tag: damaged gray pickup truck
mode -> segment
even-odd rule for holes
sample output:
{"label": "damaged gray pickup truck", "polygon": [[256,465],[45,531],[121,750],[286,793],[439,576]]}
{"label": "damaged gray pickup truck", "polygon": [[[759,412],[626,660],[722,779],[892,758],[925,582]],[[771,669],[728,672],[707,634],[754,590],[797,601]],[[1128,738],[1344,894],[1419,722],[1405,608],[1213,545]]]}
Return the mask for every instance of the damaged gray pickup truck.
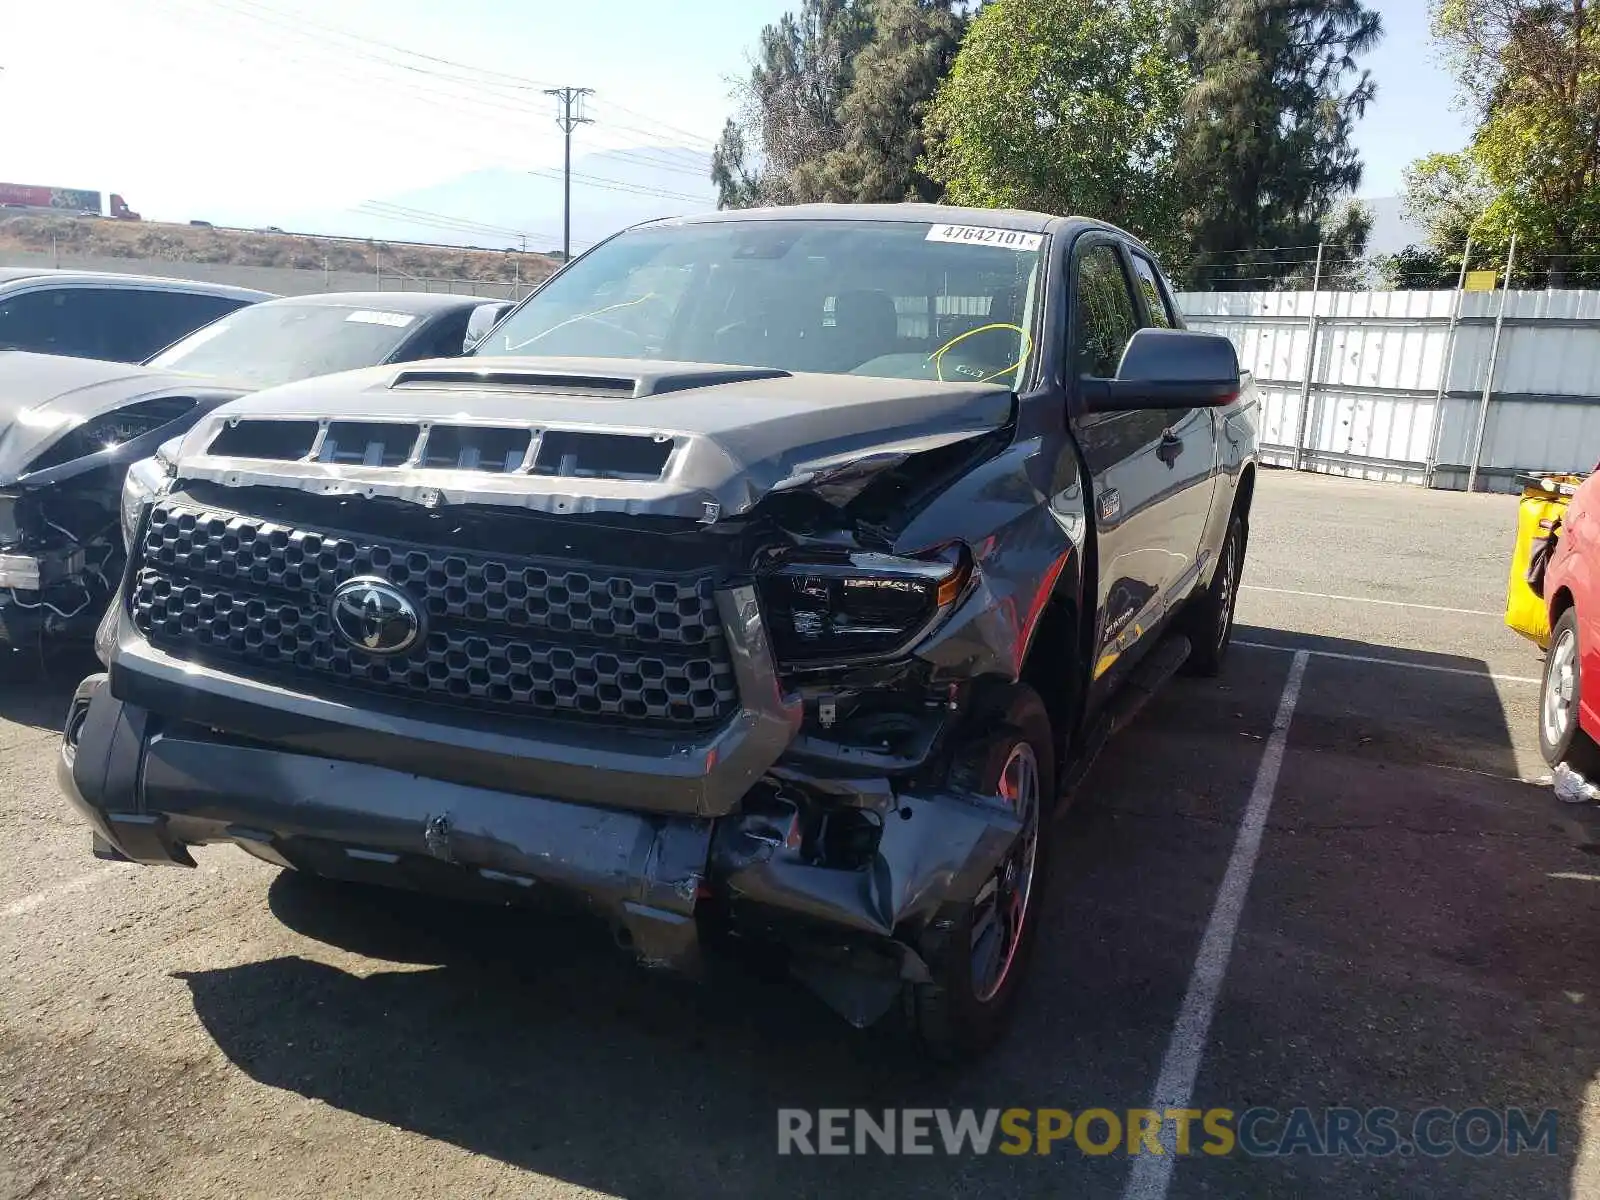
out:
{"label": "damaged gray pickup truck", "polygon": [[106,670],[80,685],[64,727],[61,776],[103,859],[192,865],[189,846],[230,842],[270,862],[319,875],[514,902],[566,898],[587,904],[645,964],[694,969],[704,951],[777,946],[796,975],[858,1026],[901,1012],[930,1051],[955,1057],[984,1050],[1005,1028],[1043,911],[1051,822],[1105,741],[1169,675],[1217,672],[1228,644],[1255,474],[1256,387],[1225,338],[1187,331],[1149,250],[1121,231],[1086,219],[907,205],[732,212],[650,223],[601,243],[508,313],[467,358],[375,368],[274,388],[222,406],[128,475],[127,575],[96,639]]}

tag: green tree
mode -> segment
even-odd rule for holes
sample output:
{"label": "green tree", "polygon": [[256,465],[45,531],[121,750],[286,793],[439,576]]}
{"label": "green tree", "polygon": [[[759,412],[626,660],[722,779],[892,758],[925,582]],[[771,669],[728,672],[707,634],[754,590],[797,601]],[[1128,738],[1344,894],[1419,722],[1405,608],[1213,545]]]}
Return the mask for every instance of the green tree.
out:
{"label": "green tree", "polygon": [[1432,153],[1413,162],[1403,172],[1402,210],[1407,219],[1423,228],[1428,247],[1443,254],[1461,251],[1469,234],[1474,231],[1495,197],[1495,189],[1485,176],[1475,156],[1469,153]]}
{"label": "green tree", "polygon": [[918,166],[924,153],[923,122],[937,89],[949,71],[962,41],[963,21],[950,0],[873,0],[869,9],[873,37],[855,58],[852,83],[838,110],[844,140],[839,147],[795,169],[792,190],[801,195],[834,202],[937,201],[944,188]]}
{"label": "green tree", "polygon": [[1185,272],[1193,286],[1227,286],[1231,279],[1251,287],[1295,272],[1297,263],[1272,248],[1314,245],[1333,231],[1348,240],[1349,232],[1324,227],[1339,197],[1359,187],[1363,169],[1349,135],[1374,95],[1374,83],[1356,62],[1381,36],[1381,19],[1360,0],[1185,0],[1174,22],[1174,44],[1185,52],[1193,83],[1186,98],[1177,164],[1186,194],[1182,226],[1192,253]]}
{"label": "green tree", "polygon": [[798,13],[785,13],[777,23],[764,27],[749,78],[738,87],[738,115],[728,122],[713,155],[712,180],[718,185],[720,207],[741,207],[756,203],[791,203],[816,198],[796,191],[796,170],[842,147],[846,136],[839,112],[853,80],[855,59],[872,37],[868,0],[802,0]]}
{"label": "green tree", "polygon": [[1543,257],[1549,287],[1565,286],[1572,271],[1600,267],[1600,6],[1592,0],[1433,0],[1433,29],[1456,70],[1463,96],[1481,119],[1468,153],[1493,194],[1477,226],[1488,244],[1503,244],[1516,232],[1521,248]]}
{"label": "green tree", "polygon": [[989,0],[972,21],[951,72],[940,88],[924,125],[929,144],[924,170],[947,187],[946,199],[955,203],[1077,213],[1109,220],[1142,237],[1163,253],[1175,249],[1179,200],[1172,179],[1172,161],[1185,76],[1165,45],[1169,7],[1165,0]]}
{"label": "green tree", "polygon": [[1472,153],[1431,153],[1410,164],[1403,173],[1402,214],[1424,231],[1423,245],[1411,245],[1382,259],[1377,266],[1386,286],[1401,290],[1453,288],[1460,277],[1461,259],[1472,234],[1472,267],[1495,265],[1501,260],[1483,232],[1483,218],[1496,194]]}
{"label": "green tree", "polygon": [[1308,244],[1287,250],[1270,251],[1276,269],[1267,278],[1248,284],[1252,288],[1276,287],[1287,290],[1309,290],[1315,284],[1325,289],[1353,290],[1371,286],[1382,278],[1366,260],[1366,249],[1373,222],[1373,213],[1369,206],[1357,200],[1346,199],[1335,203],[1320,225],[1321,271],[1317,267],[1319,245]]}

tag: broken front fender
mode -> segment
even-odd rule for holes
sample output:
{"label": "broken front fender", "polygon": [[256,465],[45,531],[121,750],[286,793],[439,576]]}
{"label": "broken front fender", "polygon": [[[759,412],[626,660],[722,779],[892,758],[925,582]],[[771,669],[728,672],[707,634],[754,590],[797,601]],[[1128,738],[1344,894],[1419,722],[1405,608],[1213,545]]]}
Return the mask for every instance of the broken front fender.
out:
{"label": "broken front fender", "polygon": [[788,835],[770,816],[750,814],[721,821],[712,845],[710,873],[734,903],[749,902],[887,939],[921,928],[944,904],[967,904],[993,872],[1021,829],[1015,814],[989,798],[953,791],[900,794],[885,815],[875,854],[863,868],[845,869],[805,861],[800,838]]}

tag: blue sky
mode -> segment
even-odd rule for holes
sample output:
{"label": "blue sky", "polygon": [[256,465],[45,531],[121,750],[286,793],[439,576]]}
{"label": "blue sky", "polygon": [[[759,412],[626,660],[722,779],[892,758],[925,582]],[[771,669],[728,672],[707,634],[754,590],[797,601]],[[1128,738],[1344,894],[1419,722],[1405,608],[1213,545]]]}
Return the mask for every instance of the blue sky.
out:
{"label": "blue sky", "polygon": [[[313,0],[75,0],[67,7],[14,2],[0,6],[0,180],[118,191],[149,217],[283,224],[297,214],[351,208],[367,200],[404,195],[476,170],[547,168],[560,164],[561,144],[542,86],[568,83],[595,87],[594,124],[579,131],[578,146],[592,152],[658,145],[707,150],[728,111],[729,80],[742,72],[760,27],[788,7],[787,0],[699,0],[682,5],[642,0]],[[1459,148],[1467,135],[1448,80],[1427,43],[1424,0],[1376,0],[1389,34],[1367,62],[1378,80],[1378,98],[1356,135],[1368,167],[1364,196],[1393,195],[1404,163],[1430,150]],[[691,192],[704,184],[681,170],[665,176]],[[690,156],[669,152],[662,161],[688,163]]]}

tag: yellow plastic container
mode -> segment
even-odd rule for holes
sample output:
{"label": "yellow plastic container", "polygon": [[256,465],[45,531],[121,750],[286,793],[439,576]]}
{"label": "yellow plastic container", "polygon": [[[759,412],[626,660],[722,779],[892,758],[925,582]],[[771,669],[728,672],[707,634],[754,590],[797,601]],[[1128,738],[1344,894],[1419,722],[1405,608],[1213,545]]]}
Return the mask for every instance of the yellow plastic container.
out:
{"label": "yellow plastic container", "polygon": [[1527,577],[1535,546],[1555,533],[1569,501],[1584,477],[1573,475],[1525,477],[1519,512],[1517,533],[1509,572],[1505,622],[1508,627],[1538,644],[1543,649],[1548,649],[1549,629],[1546,600],[1530,586]]}

